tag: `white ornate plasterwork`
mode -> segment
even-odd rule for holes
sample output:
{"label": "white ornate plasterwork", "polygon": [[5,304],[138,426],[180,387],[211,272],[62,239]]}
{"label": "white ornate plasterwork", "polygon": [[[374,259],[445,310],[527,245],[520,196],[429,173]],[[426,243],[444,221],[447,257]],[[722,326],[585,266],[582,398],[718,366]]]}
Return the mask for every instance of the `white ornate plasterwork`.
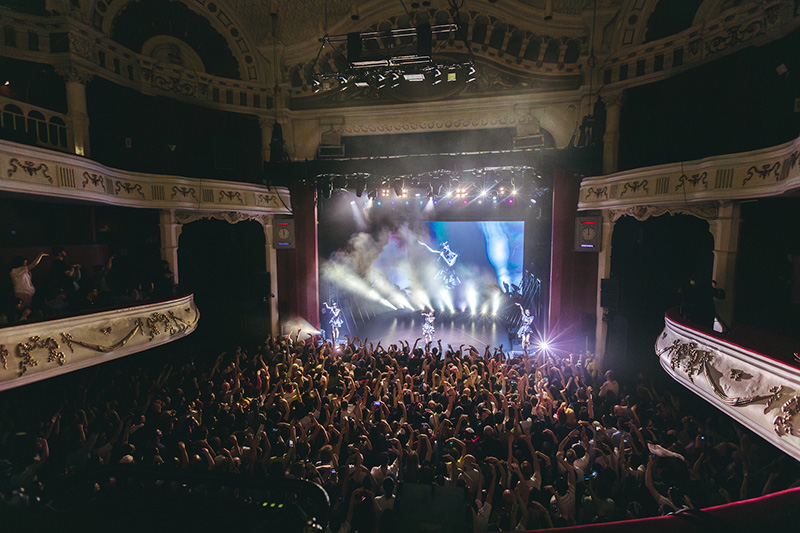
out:
{"label": "white ornate plasterwork", "polygon": [[655,342],[655,350],[665,371],[675,380],[728,415],[746,426],[780,449],[795,458],[800,460],[800,419],[796,417],[800,410],[800,370],[772,359],[767,356],[700,331],[684,323],[675,315],[668,313],[665,319],[665,329]]}
{"label": "white ornate plasterwork", "polygon": [[195,330],[199,319],[199,312],[193,300],[193,295],[161,302],[36,323],[0,328],[0,391],[56,376],[136,353],[185,337]]}
{"label": "white ornate plasterwork", "polygon": [[624,216],[631,216],[639,221],[643,221],[655,216],[683,214],[693,216],[707,220],[713,219],[717,217],[718,209],[718,204],[711,202],[704,203],[696,204],[690,206],[635,206],[618,210],[612,209],[610,215],[610,221],[615,222]]}
{"label": "white ornate plasterwork", "polygon": [[131,172],[110,168],[85,158],[0,140],[0,190],[130,207],[162,209],[179,209],[185,212],[210,213],[223,211],[251,217],[290,213],[290,197],[286,188],[217,180],[207,180],[165,175],[155,175]]}
{"label": "white ornate plasterwork", "polygon": [[209,219],[223,220],[231,224],[235,224],[242,221],[253,220],[258,222],[263,225],[270,224],[271,215],[250,215],[245,213],[241,213],[233,211],[220,211],[216,212],[199,213],[195,212],[175,212],[175,221],[180,224],[187,224],[198,220]]}
{"label": "white ornate plasterwork", "polygon": [[578,209],[582,210],[593,209],[608,209],[624,211],[645,206],[684,206],[689,212],[701,209],[701,204],[708,202],[724,202],[752,198],[778,196],[800,188],[800,137],[794,140],[774,147],[735,154],[731,154],[682,163],[674,163],[625,171],[607,175],[585,178],[581,183]]}

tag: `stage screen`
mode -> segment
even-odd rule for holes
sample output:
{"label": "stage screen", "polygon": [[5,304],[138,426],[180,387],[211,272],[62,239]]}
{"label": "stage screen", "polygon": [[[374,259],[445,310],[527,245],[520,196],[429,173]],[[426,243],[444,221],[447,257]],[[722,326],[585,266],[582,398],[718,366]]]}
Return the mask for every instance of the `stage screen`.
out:
{"label": "stage screen", "polygon": [[520,285],[523,273],[524,221],[464,221],[432,222],[414,221],[388,231],[383,239],[381,251],[370,267],[371,286],[382,293],[404,293],[415,308],[426,307],[460,309],[473,308],[496,292],[508,293],[512,285]]}

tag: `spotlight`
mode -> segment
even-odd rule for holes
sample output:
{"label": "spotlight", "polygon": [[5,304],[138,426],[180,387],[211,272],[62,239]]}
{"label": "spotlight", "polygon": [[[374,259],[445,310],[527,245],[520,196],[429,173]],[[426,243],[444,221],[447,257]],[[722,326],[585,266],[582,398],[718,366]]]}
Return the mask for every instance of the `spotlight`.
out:
{"label": "spotlight", "polygon": [[355,188],[356,196],[361,198],[366,188],[366,179],[364,178],[356,178],[355,183]]}
{"label": "spotlight", "polygon": [[355,205],[356,201],[355,203],[355,200],[351,200],[350,203],[350,205]]}

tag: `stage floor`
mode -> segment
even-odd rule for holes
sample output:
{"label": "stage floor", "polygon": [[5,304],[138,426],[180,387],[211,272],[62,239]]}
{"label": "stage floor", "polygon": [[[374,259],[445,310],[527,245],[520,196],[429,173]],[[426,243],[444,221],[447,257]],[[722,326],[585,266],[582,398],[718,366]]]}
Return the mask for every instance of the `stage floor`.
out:
{"label": "stage floor", "polygon": [[[511,344],[504,320],[499,317],[479,316],[473,317],[465,313],[448,314],[438,315],[435,325],[435,340],[441,340],[443,348],[447,349],[448,344],[457,349],[462,344],[468,346],[473,345],[482,352],[487,345],[493,348],[503,345],[503,350],[508,351]],[[375,345],[379,340],[384,347],[398,343],[401,339],[408,342],[413,346],[415,339],[423,337],[422,330],[423,318],[419,313],[399,312],[387,312],[369,320],[357,327],[355,335],[361,339],[367,339]],[[349,334],[353,337],[353,327],[340,329],[340,335]],[[325,330],[326,338],[330,338],[330,327],[326,324]],[[424,346],[424,339],[419,342],[420,347]],[[519,350],[519,345],[513,347]],[[341,341],[347,341],[342,337]]]}

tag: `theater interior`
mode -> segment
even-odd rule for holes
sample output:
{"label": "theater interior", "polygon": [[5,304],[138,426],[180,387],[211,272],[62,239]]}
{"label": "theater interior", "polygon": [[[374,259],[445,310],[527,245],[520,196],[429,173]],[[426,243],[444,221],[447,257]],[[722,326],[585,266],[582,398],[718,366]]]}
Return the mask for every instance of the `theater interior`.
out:
{"label": "theater interior", "polygon": [[0,0],[0,441],[0,519],[14,531],[210,531],[232,526],[247,531],[493,531],[555,529],[732,531],[795,524],[800,506],[800,166],[800,1],[783,0]]}

